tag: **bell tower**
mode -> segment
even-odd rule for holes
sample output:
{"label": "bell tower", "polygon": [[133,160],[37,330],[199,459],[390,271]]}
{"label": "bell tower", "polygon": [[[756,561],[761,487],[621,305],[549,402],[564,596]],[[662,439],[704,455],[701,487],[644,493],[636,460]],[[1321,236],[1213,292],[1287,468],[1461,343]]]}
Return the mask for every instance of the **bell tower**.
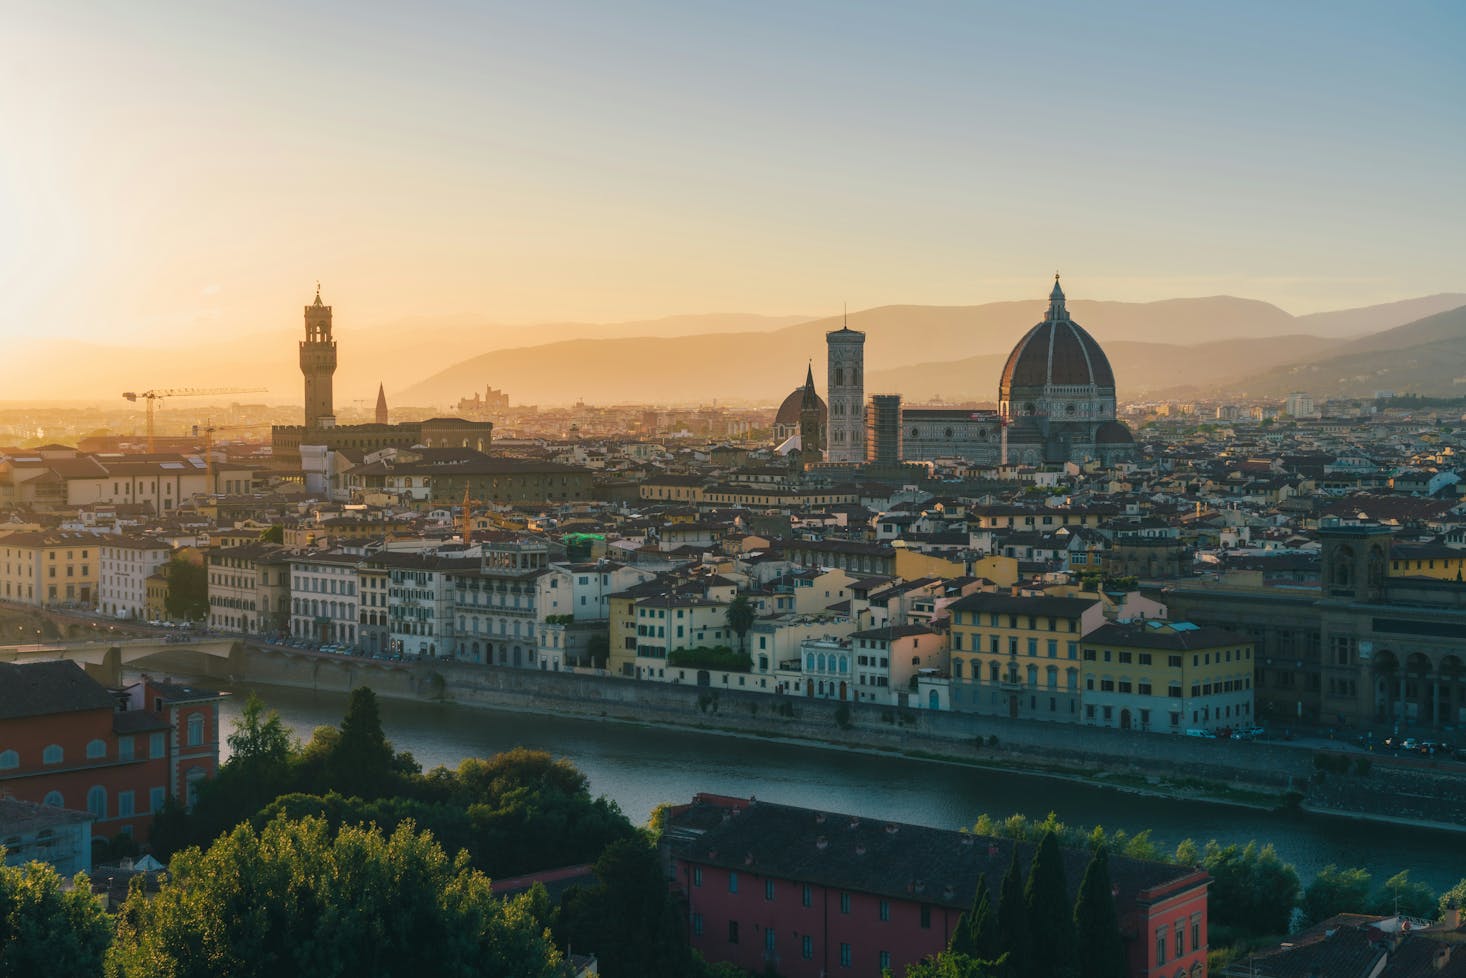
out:
{"label": "bell tower", "polygon": [[322,303],[318,282],[314,302],[304,308],[305,339],[299,343],[299,364],[304,377],[305,427],[310,430],[334,427],[335,421],[333,402],[333,375],[337,365],[337,346],[332,336],[332,307]]}

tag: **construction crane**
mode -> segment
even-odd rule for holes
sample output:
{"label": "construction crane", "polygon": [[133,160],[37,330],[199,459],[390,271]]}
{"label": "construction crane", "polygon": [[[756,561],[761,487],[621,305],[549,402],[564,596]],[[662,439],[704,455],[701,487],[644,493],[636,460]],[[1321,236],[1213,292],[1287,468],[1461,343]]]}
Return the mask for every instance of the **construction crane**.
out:
{"label": "construction crane", "polygon": [[181,388],[179,389],[158,389],[141,392],[124,392],[122,396],[129,401],[135,402],[141,399],[146,401],[146,427],[149,454],[155,451],[155,403],[165,398],[266,392],[266,388]]}
{"label": "construction crane", "polygon": [[221,426],[214,426],[211,421],[206,421],[204,426],[194,425],[192,430],[195,437],[202,434],[204,438],[204,455],[206,466],[208,492],[213,495],[218,491],[214,476],[214,462],[212,454],[213,443],[212,436],[215,431],[235,431],[248,430],[273,427],[270,422]]}

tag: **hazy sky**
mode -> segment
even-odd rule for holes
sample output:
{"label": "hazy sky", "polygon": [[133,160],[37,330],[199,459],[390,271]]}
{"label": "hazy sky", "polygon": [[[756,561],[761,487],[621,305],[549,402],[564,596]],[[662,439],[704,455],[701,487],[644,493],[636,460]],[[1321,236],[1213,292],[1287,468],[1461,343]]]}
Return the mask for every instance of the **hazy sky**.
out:
{"label": "hazy sky", "polygon": [[1085,3],[748,2],[179,3],[4,1],[0,15],[0,331],[122,340],[295,326],[318,277],[342,324],[471,311],[493,321],[606,320],[709,311],[821,314],[894,302],[958,304],[1042,296],[1056,266],[1075,297],[1137,299],[1228,293],[1270,300],[1298,313],[1466,288],[1466,3],[1361,2]]}

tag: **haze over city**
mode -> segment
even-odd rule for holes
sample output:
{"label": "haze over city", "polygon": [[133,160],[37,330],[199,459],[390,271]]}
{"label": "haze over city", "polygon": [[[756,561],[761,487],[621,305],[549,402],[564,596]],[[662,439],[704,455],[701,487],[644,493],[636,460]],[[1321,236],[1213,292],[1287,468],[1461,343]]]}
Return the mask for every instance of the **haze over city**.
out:
{"label": "haze over city", "polygon": [[318,278],[351,326],[460,322],[471,355],[473,325],[573,321],[600,323],[699,313],[756,313],[796,320],[895,303],[956,305],[1031,298],[1057,265],[1086,299],[1135,301],[1226,294],[1271,302],[1296,315],[1458,290],[1466,209],[1458,169],[1466,148],[1459,4],[1035,5],[884,4],[256,4],[232,9],[161,4],[12,4],[0,46],[0,112],[9,138],[0,165],[0,328],[9,342],[39,337],[141,346],[286,330]]}

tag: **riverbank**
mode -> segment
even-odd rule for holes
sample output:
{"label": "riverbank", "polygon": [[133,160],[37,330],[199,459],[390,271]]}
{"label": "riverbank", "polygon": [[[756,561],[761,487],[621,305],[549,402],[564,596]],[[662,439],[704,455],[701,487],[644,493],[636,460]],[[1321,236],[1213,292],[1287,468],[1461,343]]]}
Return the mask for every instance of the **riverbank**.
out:
{"label": "riverbank", "polygon": [[[1319,773],[1313,749],[1275,743],[1218,741],[859,704],[573,674],[536,672],[446,663],[398,663],[296,653],[278,649],[249,647],[233,668],[243,663],[244,674],[228,677],[253,684],[337,693],[368,684],[381,696],[546,717],[569,716],[669,730],[683,729],[739,739],[927,761],[968,768],[1030,775],[1136,795],[1259,810],[1294,810],[1333,817],[1453,831],[1466,828],[1466,777],[1392,768],[1376,762],[1359,774]],[[166,663],[184,672],[198,660]]]}

